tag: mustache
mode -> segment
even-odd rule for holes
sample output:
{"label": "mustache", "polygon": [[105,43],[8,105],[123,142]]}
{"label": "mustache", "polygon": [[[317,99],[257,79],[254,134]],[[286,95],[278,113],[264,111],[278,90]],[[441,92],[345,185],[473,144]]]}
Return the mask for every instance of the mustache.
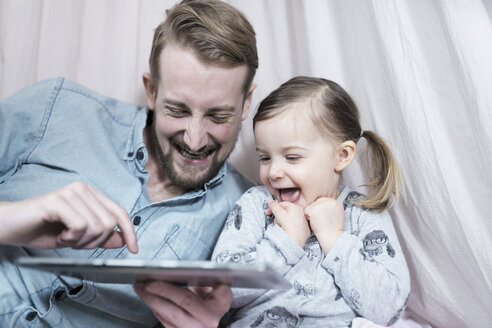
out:
{"label": "mustache", "polygon": [[207,145],[196,151],[191,150],[187,144],[181,141],[174,139],[176,140],[172,140],[172,144],[179,152],[183,153],[188,157],[196,159],[201,159],[206,157],[212,153],[220,148],[220,146],[215,144],[209,145]]}

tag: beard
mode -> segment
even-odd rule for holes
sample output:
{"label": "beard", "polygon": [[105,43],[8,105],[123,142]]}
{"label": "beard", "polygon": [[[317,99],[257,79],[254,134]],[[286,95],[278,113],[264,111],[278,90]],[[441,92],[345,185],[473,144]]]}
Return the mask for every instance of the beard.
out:
{"label": "beard", "polygon": [[[155,123],[154,119],[150,132],[152,140],[160,165],[171,182],[179,188],[186,190],[192,190],[200,188],[206,183],[216,176],[218,172],[234,149],[239,133],[239,128],[236,134],[234,143],[229,152],[225,155],[223,160],[219,161],[218,156],[221,149],[222,145],[216,142],[212,145],[208,145],[204,147],[199,151],[191,151],[187,145],[175,136],[169,139],[169,151],[165,154],[162,148],[157,137]],[[212,160],[208,167],[201,167],[190,165],[180,165],[181,173],[176,170],[177,162],[174,161],[173,148],[187,158],[196,159],[204,158],[214,152]]]}

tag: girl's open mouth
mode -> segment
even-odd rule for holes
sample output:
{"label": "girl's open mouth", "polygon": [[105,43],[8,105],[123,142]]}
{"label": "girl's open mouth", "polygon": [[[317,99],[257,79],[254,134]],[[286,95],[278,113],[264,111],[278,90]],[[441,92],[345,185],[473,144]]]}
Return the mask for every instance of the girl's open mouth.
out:
{"label": "girl's open mouth", "polygon": [[301,193],[300,188],[286,188],[284,189],[279,189],[278,188],[280,201],[285,201],[293,203],[295,203],[299,200]]}

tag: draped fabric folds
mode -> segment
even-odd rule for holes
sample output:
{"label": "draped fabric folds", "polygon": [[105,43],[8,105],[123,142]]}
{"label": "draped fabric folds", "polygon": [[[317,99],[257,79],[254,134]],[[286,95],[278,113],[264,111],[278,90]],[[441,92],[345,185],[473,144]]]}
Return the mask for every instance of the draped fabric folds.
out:
{"label": "draped fabric folds", "polygon": [[[391,210],[411,273],[412,293],[407,311],[409,317],[435,327],[487,327],[492,321],[492,216],[489,206],[492,199],[492,22],[492,1],[484,0],[305,0],[228,0],[231,4],[241,9],[253,24],[257,32],[260,66],[255,81],[258,85],[253,101],[254,106],[279,84],[296,75],[320,76],[340,83],[353,97],[359,106],[363,129],[375,131],[388,141],[403,171],[406,187],[402,200]],[[31,83],[52,76],[64,76],[107,95],[126,101],[146,105],[141,75],[148,69],[148,58],[154,29],[175,1],[142,1],[124,0],[87,1],[41,0],[0,0],[0,99]],[[258,177],[250,115],[244,125],[231,160],[243,173],[258,181]],[[360,158],[344,173],[344,183],[358,187],[367,181],[363,168],[365,164]],[[358,147],[364,149],[362,140]]]}

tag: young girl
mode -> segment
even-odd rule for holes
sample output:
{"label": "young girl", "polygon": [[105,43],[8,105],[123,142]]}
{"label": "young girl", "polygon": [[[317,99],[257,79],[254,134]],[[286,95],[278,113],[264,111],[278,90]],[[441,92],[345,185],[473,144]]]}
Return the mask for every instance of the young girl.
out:
{"label": "young girl", "polygon": [[[292,287],[288,290],[233,289],[232,315],[228,324],[235,327],[348,327],[355,317],[362,316],[376,323],[391,325],[400,317],[407,303],[410,289],[409,274],[390,216],[386,210],[399,195],[402,188],[401,174],[388,147],[374,132],[361,130],[358,110],[353,100],[338,84],[324,79],[307,77],[296,77],[283,84],[262,101],[253,120],[254,135],[260,162],[260,178],[264,185],[250,189],[239,199],[228,218],[213,255],[213,260],[222,263],[226,262],[249,263],[258,262],[270,265],[291,282]],[[354,159],[358,142],[361,137],[365,138],[371,151],[373,178],[367,185],[374,191],[367,197],[339,184],[341,173]]]}

